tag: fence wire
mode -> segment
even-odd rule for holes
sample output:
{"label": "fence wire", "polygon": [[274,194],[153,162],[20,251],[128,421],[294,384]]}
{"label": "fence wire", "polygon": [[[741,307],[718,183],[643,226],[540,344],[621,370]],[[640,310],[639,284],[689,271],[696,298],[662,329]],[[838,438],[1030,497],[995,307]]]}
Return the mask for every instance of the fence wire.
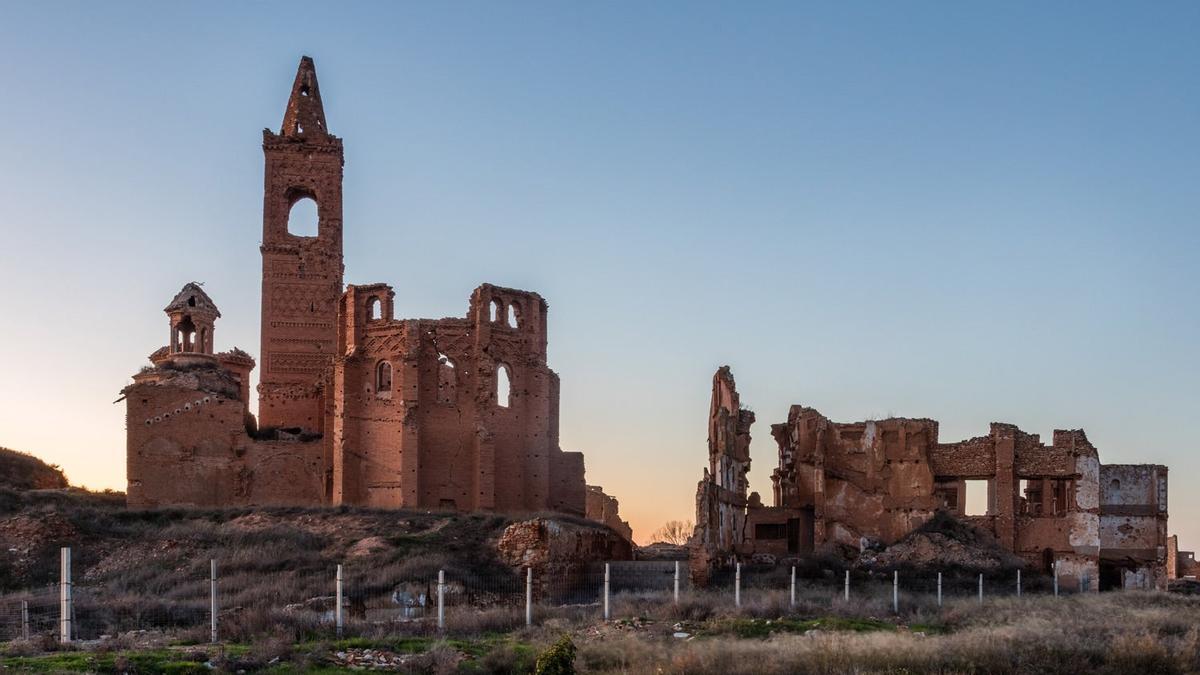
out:
{"label": "fence wire", "polygon": [[315,573],[276,569],[259,561],[234,559],[216,562],[198,561],[168,575],[133,572],[99,582],[83,575],[70,586],[70,603],[64,605],[59,584],[0,593],[0,641],[45,638],[60,639],[64,606],[70,609],[71,640],[93,640],[145,631],[168,633],[186,641],[207,642],[215,637],[219,640],[243,639],[284,627],[299,637],[325,638],[335,635],[430,634],[441,631],[481,632],[509,630],[553,619],[589,620],[635,618],[673,607],[682,614],[692,604],[783,614],[834,610],[847,601],[880,614],[933,608],[956,602],[1003,597],[1044,595],[1055,592],[1052,579],[1037,574],[1018,579],[1017,571],[976,574],[883,574],[746,565],[719,570],[702,589],[691,585],[686,561],[626,561],[549,569],[539,574],[499,567],[478,571],[418,569],[403,564],[379,566],[353,562]]}

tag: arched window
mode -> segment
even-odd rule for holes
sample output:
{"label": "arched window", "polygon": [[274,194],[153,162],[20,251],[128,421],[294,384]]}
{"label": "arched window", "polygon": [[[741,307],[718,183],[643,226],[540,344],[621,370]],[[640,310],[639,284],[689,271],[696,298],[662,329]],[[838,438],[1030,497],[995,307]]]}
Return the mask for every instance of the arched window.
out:
{"label": "arched window", "polygon": [[490,322],[497,322],[500,318],[502,307],[501,303],[497,300],[493,300],[490,304]]}
{"label": "arched window", "polygon": [[303,197],[294,202],[290,209],[288,219],[288,231],[291,235],[306,237],[314,237],[318,235],[318,208],[316,203],[311,197]]}
{"label": "arched window", "polygon": [[367,302],[367,316],[369,320],[378,320],[382,318],[382,302],[377,296],[371,296]]}
{"label": "arched window", "polygon": [[179,335],[178,342],[180,352],[189,352],[194,351],[193,336],[195,332],[195,326],[189,315],[185,317],[178,325]]}
{"label": "arched window", "polygon": [[507,325],[512,328],[517,328],[519,321],[519,306],[514,302],[509,304],[507,311]]}
{"label": "arched window", "polygon": [[496,382],[497,387],[496,392],[496,399],[498,407],[509,408],[511,403],[511,382],[509,370],[506,365],[500,364],[497,369]]}
{"label": "arched window", "polygon": [[1115,492],[1120,490],[1121,485],[1119,479],[1113,478],[1110,483],[1110,490]]}
{"label": "arched window", "polygon": [[390,398],[392,387],[392,365],[387,361],[382,361],[377,364],[375,381],[376,387],[376,396],[380,398]]}
{"label": "arched window", "polygon": [[446,404],[455,404],[457,401],[457,373],[454,363],[445,354],[439,354],[437,399],[439,403]]}

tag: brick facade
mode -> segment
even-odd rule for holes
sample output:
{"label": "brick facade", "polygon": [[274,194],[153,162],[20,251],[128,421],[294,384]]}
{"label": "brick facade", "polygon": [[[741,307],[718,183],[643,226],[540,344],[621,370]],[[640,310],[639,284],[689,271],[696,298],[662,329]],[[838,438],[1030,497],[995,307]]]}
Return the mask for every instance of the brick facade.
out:
{"label": "brick facade", "polygon": [[[383,283],[343,287],[342,226],[342,141],[328,131],[312,59],[301,60],[280,132],[264,131],[265,176],[262,243],[261,370],[258,422],[249,412],[249,376],[255,361],[245,352],[212,353],[216,306],[198,284],[187,284],[167,308],[172,339],[126,389],[128,501],[131,506],[190,505],[341,504],[518,512],[547,510],[586,515],[589,497],[582,453],[561,450],[558,435],[559,376],[547,366],[548,305],[537,293],[483,284],[472,292],[465,317],[433,320],[395,318],[392,289]],[[290,209],[303,198],[317,203],[318,225],[315,237],[288,232]],[[616,518],[614,499],[602,517]]]}

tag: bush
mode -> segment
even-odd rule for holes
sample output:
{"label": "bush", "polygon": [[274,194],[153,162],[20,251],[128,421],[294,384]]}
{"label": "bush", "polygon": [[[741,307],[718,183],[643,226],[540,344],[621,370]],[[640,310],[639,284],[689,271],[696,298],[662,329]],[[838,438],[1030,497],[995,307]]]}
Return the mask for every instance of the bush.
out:
{"label": "bush", "polygon": [[574,664],[576,648],[569,635],[564,635],[538,657],[535,667],[535,675],[574,675],[575,671]]}

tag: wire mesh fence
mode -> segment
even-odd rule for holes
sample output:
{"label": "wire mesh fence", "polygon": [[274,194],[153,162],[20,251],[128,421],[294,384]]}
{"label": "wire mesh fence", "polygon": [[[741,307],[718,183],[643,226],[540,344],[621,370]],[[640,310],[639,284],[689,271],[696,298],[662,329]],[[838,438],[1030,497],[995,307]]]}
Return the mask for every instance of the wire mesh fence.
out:
{"label": "wire mesh fence", "polygon": [[68,564],[61,583],[0,594],[0,640],[35,639],[93,640],[140,631],[159,631],[192,642],[243,640],[265,633],[291,632],[297,639],[357,635],[476,633],[510,630],[554,619],[586,621],[659,615],[681,617],[727,613],[765,616],[847,610],[880,615],[936,610],[948,604],[1008,597],[1065,594],[1052,577],[1023,574],[1016,570],[980,574],[895,572],[886,574],[762,565],[736,565],[716,571],[702,589],[691,584],[685,561],[624,561],[546,569],[539,572],[495,568],[474,572],[381,567],[352,562],[319,572],[277,569],[265,562],[234,559],[226,561],[195,560],[169,575],[140,573],[135,569],[115,577],[87,574],[71,580]]}

